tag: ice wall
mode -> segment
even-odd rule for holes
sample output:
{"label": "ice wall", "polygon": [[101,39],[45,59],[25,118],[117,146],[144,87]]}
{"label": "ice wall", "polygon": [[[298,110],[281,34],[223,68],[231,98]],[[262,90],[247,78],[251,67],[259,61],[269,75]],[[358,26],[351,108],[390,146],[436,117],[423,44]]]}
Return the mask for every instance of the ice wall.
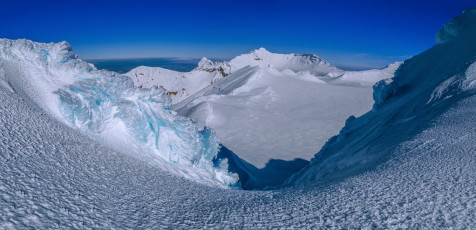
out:
{"label": "ice wall", "polygon": [[189,119],[179,116],[170,109],[171,101],[163,89],[156,88],[146,89],[136,88],[130,78],[113,72],[96,70],[93,66],[79,59],[73,52],[70,45],[66,42],[45,44],[24,40],[16,40],[0,39],[0,68],[2,85],[10,86],[19,94],[27,98],[59,120],[98,141],[114,149],[145,160],[170,172],[201,183],[223,187],[234,186],[238,176],[228,173],[226,161],[214,167],[212,161],[218,151],[219,145],[213,132],[199,127]]}

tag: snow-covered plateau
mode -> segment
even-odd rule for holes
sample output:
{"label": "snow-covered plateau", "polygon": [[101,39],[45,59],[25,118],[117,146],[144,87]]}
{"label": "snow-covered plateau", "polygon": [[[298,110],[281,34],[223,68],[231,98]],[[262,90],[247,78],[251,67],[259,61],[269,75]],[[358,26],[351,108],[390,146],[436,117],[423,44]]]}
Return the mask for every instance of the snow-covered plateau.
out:
{"label": "snow-covered plateau", "polygon": [[[348,118],[337,136],[330,138],[308,165],[274,190],[250,191],[222,188],[236,183],[236,175],[228,172],[229,162],[212,160],[220,153],[214,132],[174,112],[166,90],[160,88],[134,87],[135,79],[105,71],[99,71],[76,57],[67,43],[44,44],[23,40],[0,39],[0,229],[118,228],[123,229],[236,229],[296,228],[301,229],[371,228],[382,229],[472,229],[476,220],[476,118],[476,8],[471,8],[448,23],[437,33],[435,46],[403,63],[392,78],[380,81],[373,86],[373,108],[361,116]],[[295,77],[303,70],[286,67],[295,74],[276,66],[244,66],[237,70],[230,63],[229,75],[194,93],[193,101],[211,95],[234,96],[224,88],[244,81],[242,76]],[[334,76],[317,69],[308,73],[320,80],[325,77],[348,83],[345,79],[356,79],[353,74]],[[272,96],[275,85],[261,90]],[[231,87],[239,93],[247,93],[243,88]],[[248,77],[258,85],[260,78]]]}

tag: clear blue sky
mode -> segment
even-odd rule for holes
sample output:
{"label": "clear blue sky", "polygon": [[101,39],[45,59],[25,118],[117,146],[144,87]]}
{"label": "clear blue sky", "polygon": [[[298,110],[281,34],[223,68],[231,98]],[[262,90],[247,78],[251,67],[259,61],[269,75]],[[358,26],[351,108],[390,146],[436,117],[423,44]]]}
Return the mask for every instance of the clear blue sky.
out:
{"label": "clear blue sky", "polygon": [[314,53],[335,64],[366,66],[381,66],[396,60],[402,60],[419,53],[433,45],[435,34],[443,24],[466,9],[475,5],[474,0],[431,1],[403,0],[394,1],[376,0],[330,0],[326,1],[290,0],[230,0],[214,1],[198,0],[194,1],[174,0],[145,1],[141,0],[128,1],[120,0],[111,1],[89,0],[55,1],[0,0],[0,37],[15,39],[25,38],[41,42],[57,42],[65,40],[71,43],[76,53],[83,59],[102,58],[155,57],[197,58],[202,56],[227,59],[263,46],[272,52],[285,53]]}

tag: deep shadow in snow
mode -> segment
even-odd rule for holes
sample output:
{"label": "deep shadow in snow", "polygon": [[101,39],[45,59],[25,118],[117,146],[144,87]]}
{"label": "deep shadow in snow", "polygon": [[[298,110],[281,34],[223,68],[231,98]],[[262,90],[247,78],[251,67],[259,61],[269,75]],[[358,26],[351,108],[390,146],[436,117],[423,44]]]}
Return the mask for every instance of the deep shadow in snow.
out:
{"label": "deep shadow in snow", "polygon": [[255,190],[270,189],[283,183],[288,177],[309,165],[309,161],[298,158],[291,161],[288,161],[276,159],[271,159],[264,168],[260,169],[247,162],[239,157],[229,149],[222,145],[219,152],[214,160],[214,164],[220,164],[221,160],[227,159],[228,163],[228,169],[230,172],[238,174],[242,189],[249,190]]}

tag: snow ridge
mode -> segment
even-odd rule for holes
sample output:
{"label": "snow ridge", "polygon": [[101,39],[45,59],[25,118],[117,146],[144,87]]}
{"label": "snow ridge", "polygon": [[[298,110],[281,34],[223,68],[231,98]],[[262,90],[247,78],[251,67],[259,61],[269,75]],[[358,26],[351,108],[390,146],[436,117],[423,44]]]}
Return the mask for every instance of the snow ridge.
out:
{"label": "snow ridge", "polygon": [[427,51],[404,62],[397,71],[393,80],[384,80],[374,85],[374,98],[375,102],[373,110],[358,118],[351,117],[347,121],[345,126],[338,135],[330,139],[322,149],[311,161],[311,165],[296,174],[288,180],[287,184],[303,185],[314,184],[323,184],[353,175],[372,168],[389,158],[398,146],[432,126],[433,121],[450,108],[457,102],[475,94],[476,64],[476,47],[473,43],[476,39],[476,8],[472,8],[452,20],[441,29],[437,36],[437,44]]}
{"label": "snow ridge", "polygon": [[468,9],[460,16],[454,18],[444,25],[435,36],[436,44],[442,44],[450,41],[456,38],[461,36],[462,33],[471,33],[472,30],[474,30],[474,26],[472,22],[476,20],[476,11],[473,9]]}

